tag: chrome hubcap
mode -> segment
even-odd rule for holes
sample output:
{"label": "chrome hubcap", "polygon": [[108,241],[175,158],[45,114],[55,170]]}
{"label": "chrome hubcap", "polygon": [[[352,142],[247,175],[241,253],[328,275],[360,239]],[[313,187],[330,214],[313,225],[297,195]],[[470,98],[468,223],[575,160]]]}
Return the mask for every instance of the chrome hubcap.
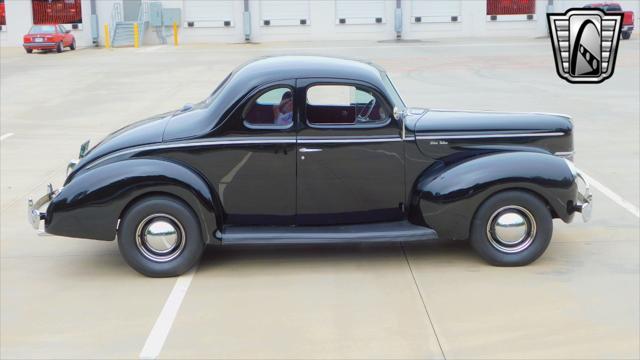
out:
{"label": "chrome hubcap", "polygon": [[148,259],[158,262],[164,262],[172,260],[182,252],[185,244],[185,234],[182,225],[173,217],[166,214],[154,214],[141,221],[136,232],[136,244],[141,253]]}
{"label": "chrome hubcap", "polygon": [[524,208],[517,206],[506,206],[495,211],[490,218],[487,227],[487,236],[492,246],[500,251],[510,253],[514,253],[522,251],[530,246],[536,234],[536,224],[532,214]]}

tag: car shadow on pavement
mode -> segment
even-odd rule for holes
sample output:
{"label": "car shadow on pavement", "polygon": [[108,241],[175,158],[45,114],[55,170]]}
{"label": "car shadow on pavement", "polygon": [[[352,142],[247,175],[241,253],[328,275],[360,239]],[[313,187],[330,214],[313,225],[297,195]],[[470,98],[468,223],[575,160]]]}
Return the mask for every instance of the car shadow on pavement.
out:
{"label": "car shadow on pavement", "polygon": [[345,263],[354,263],[365,260],[368,264],[383,263],[392,260],[400,260],[406,263],[405,252],[410,260],[427,261],[463,261],[476,263],[481,261],[472,250],[466,241],[439,241],[432,242],[405,244],[338,244],[316,245],[266,245],[226,246],[210,245],[206,248],[199,265],[199,272],[236,264],[249,263],[256,264],[263,263],[267,265],[276,264],[280,265],[287,264],[294,265],[301,264],[317,266],[332,266]]}

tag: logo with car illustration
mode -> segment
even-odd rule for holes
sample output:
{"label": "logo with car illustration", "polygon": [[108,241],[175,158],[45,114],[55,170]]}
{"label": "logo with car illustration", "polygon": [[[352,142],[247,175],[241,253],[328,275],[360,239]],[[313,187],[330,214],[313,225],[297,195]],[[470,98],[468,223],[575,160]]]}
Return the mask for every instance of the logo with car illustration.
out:
{"label": "logo with car illustration", "polygon": [[606,13],[600,9],[570,9],[563,14],[551,13],[547,15],[551,40],[553,49],[557,72],[560,77],[571,83],[599,83],[613,76],[617,51],[621,32],[623,15]]}

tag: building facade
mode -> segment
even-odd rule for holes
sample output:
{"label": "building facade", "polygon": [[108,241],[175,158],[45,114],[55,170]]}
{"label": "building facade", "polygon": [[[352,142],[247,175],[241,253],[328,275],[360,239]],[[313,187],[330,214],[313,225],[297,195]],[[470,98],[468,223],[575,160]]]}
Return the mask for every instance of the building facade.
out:
{"label": "building facade", "polygon": [[[63,22],[73,31],[79,47],[105,44],[105,24],[113,31],[116,20],[133,21],[144,15],[149,18],[149,7],[161,11],[164,17],[175,20],[181,43],[236,43],[240,42],[365,40],[418,39],[423,40],[462,37],[530,37],[546,36],[546,12],[561,12],[572,7],[581,7],[593,1],[587,0],[162,0],[158,1],[140,0],[0,0],[0,46],[20,46],[24,35],[34,23]],[[145,30],[142,45],[160,43],[163,37],[172,34],[172,22]],[[633,10],[637,19],[640,14],[640,0],[622,0],[617,2],[626,10]]]}

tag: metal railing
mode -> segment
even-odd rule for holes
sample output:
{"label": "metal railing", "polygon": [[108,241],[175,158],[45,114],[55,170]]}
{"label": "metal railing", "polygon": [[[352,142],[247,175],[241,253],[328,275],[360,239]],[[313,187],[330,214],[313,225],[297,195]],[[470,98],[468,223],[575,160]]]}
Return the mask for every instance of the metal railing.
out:
{"label": "metal railing", "polygon": [[138,15],[138,27],[139,25],[138,40],[139,44],[142,44],[143,42],[144,35],[148,26],[149,17],[150,11],[150,4],[147,0],[143,0],[143,1],[140,5]]}
{"label": "metal railing", "polygon": [[145,22],[149,21],[149,17],[150,5],[148,1],[143,1],[140,5],[138,15],[138,22]]}
{"label": "metal railing", "polygon": [[113,4],[113,5],[111,13],[111,31],[110,29],[111,34],[109,34],[111,39],[111,43],[113,44],[113,40],[115,39],[116,28],[116,24],[119,22],[123,21],[122,4],[118,2],[114,3]]}

